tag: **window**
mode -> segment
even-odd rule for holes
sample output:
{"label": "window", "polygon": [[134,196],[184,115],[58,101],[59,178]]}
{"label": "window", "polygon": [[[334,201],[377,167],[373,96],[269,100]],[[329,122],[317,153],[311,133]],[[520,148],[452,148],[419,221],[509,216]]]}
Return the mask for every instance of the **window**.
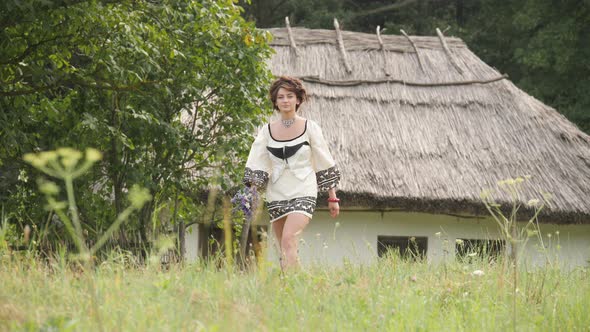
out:
{"label": "window", "polygon": [[405,236],[378,236],[377,241],[377,246],[378,256],[381,257],[385,256],[388,251],[393,251],[400,255],[401,258],[416,260],[425,258],[427,249],[427,237],[419,237],[413,236],[409,237]]}
{"label": "window", "polygon": [[476,257],[483,258],[487,258],[490,260],[494,260],[503,254],[505,247],[505,242],[502,240],[478,239],[457,239],[455,246],[456,258],[469,261]]}

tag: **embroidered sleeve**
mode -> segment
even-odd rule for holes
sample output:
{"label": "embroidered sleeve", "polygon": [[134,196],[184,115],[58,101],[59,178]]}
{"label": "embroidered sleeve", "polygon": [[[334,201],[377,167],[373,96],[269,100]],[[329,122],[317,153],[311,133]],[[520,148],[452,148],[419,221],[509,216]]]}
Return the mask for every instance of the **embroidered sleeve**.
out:
{"label": "embroidered sleeve", "polygon": [[341,176],[340,172],[329,150],[328,144],[324,138],[321,128],[312,121],[310,124],[310,133],[312,156],[312,162],[316,175],[318,191],[325,191],[338,186]]}
{"label": "embroidered sleeve", "polygon": [[265,130],[266,126],[264,126],[259,132],[255,140],[252,145],[248,158],[243,179],[243,183],[248,187],[252,185],[261,190],[265,190],[269,179],[269,175],[272,165],[266,148],[268,140],[267,134]]}

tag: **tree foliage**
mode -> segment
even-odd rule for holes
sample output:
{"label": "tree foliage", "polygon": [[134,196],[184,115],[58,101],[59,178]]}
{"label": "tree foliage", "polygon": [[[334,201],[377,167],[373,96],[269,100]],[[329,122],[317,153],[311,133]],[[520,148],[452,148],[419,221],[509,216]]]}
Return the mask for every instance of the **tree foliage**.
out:
{"label": "tree foliage", "polygon": [[[41,224],[46,216],[33,189],[33,181],[18,180],[18,173],[27,176],[32,171],[21,160],[25,153],[68,146],[82,150],[91,146],[104,152],[105,158],[95,171],[79,181],[80,211],[88,231],[99,233],[125,206],[123,193],[135,183],[143,186],[162,203],[179,196],[195,198],[198,192],[204,190],[212,177],[225,190],[236,181],[239,164],[251,141],[251,134],[268,108],[264,101],[270,75],[264,65],[271,52],[267,44],[269,36],[242,19],[240,9],[233,1],[195,0],[121,0],[8,0],[0,3],[0,141],[0,200],[6,211],[5,216],[26,223]],[[147,240],[154,206],[154,202],[145,206],[130,227],[140,232],[143,240]],[[31,194],[17,196],[19,189]]]}

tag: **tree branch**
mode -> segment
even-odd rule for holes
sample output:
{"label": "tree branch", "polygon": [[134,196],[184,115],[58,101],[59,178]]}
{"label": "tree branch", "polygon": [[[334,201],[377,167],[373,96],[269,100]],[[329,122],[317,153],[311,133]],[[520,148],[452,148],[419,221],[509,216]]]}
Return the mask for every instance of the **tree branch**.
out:
{"label": "tree branch", "polygon": [[0,61],[0,65],[5,65],[18,63],[20,62],[29,55],[40,46],[47,43],[61,39],[66,38],[73,37],[73,35],[65,35],[63,36],[57,36],[54,38],[49,39],[40,41],[34,44],[28,46],[22,54],[14,58],[7,61],[1,62]]}
{"label": "tree branch", "polygon": [[8,91],[0,91],[0,96],[4,97],[15,96],[27,95],[31,94],[35,94],[42,91],[61,87],[60,83],[65,84],[69,83],[73,85],[76,85],[93,89],[113,91],[123,92],[128,91],[140,91],[140,88],[145,86],[157,84],[162,82],[161,80],[149,81],[142,81],[132,85],[111,85],[107,82],[101,84],[97,84],[97,82],[88,82],[81,80],[65,80],[56,82],[55,84],[37,87],[34,87],[31,89]]}

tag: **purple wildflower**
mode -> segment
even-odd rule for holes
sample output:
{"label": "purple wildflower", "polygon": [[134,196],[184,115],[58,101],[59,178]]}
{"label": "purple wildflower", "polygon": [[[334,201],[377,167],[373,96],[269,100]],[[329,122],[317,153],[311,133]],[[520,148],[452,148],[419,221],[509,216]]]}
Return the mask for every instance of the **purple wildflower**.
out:
{"label": "purple wildflower", "polygon": [[258,195],[255,187],[244,187],[237,192],[234,196],[231,201],[234,206],[234,211],[241,211],[246,219],[250,220],[253,216],[253,212],[256,208],[257,201],[258,199]]}

